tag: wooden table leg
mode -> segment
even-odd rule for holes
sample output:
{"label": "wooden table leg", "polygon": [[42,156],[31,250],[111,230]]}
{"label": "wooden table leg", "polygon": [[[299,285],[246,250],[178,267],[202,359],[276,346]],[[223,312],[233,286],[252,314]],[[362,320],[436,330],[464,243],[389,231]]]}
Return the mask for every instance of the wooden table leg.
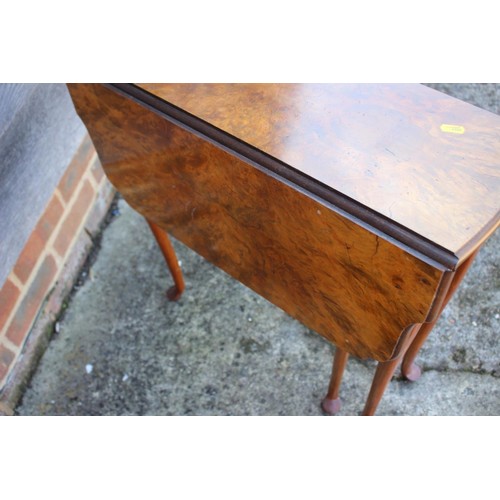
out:
{"label": "wooden table leg", "polygon": [[328,392],[321,405],[323,410],[327,413],[331,415],[338,413],[341,407],[341,401],[339,395],[339,391],[343,374],[349,355],[347,352],[337,347],[335,353],[334,358],[331,378]]}
{"label": "wooden table leg", "polygon": [[167,297],[172,301],[178,300],[185,288],[185,285],[181,269],[180,268],[177,257],[174,250],[167,233],[150,220],[146,219],[153,234],[161,250],[173,278],[175,285],[167,290]]}
{"label": "wooden table leg", "polygon": [[396,358],[385,362],[379,362],[377,366],[370,390],[362,415],[365,416],[370,416],[374,415],[387,386],[391,379],[396,369],[399,365],[408,347],[413,341],[419,330],[420,324],[416,324],[409,327],[406,332],[407,334],[402,337],[404,339],[400,355]]}
{"label": "wooden table leg", "polygon": [[374,415],[380,401],[385,391],[385,390],[402,358],[399,357],[393,360],[378,363],[371,387],[362,415],[365,416],[370,416]]}
{"label": "wooden table leg", "polygon": [[442,306],[437,318],[432,323],[424,323],[420,328],[415,338],[404,355],[401,372],[404,377],[410,381],[415,381],[421,376],[421,368],[414,362],[418,353],[435,325],[445,307],[454,294],[467,271],[470,267],[477,253],[477,251],[468,257],[468,259],[456,270]]}

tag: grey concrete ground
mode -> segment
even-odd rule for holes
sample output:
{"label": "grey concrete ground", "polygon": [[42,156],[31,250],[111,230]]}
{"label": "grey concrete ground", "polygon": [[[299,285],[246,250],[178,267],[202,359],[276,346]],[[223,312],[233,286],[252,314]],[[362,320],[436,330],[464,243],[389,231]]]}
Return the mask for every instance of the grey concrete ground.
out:
{"label": "grey concrete ground", "polygon": [[[16,413],[28,415],[322,415],[319,404],[328,384],[334,347],[176,241],[175,246],[185,274],[187,289],[179,303],[168,302],[163,294],[171,282],[165,264],[144,220],[120,200],[121,214],[104,231],[101,250],[85,282],[74,295]],[[419,357],[425,371],[417,383],[409,383],[396,377],[391,383],[379,407],[377,415],[500,415],[500,232],[496,232],[484,247],[456,295],[448,306]],[[340,415],[357,415],[362,409],[375,367],[374,362],[351,359],[345,373],[342,390],[344,404]],[[460,85],[443,89],[498,113],[499,86]]]}

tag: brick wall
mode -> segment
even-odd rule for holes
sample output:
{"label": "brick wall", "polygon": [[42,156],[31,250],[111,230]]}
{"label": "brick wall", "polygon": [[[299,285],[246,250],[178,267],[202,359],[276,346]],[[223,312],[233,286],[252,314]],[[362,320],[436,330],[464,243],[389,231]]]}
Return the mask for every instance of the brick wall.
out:
{"label": "brick wall", "polygon": [[[59,296],[68,292],[86,255],[92,246],[92,234],[96,232],[112,201],[114,190],[105,177],[90,138],[86,135],[53,194],[10,274],[0,290],[0,394],[8,383],[15,385],[15,371],[22,358],[30,357],[26,350],[26,345],[35,324],[44,315],[52,319],[57,316],[63,299]],[[56,290],[59,297],[49,299]],[[31,360],[23,359],[25,364]]]}

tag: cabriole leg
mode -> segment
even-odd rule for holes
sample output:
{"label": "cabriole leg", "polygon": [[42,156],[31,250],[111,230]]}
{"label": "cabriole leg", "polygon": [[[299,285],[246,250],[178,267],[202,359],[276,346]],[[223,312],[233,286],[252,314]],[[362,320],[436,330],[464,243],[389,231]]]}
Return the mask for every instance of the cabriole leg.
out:
{"label": "cabriole leg", "polygon": [[402,375],[409,381],[415,381],[421,376],[421,368],[415,362],[417,355],[436,323],[439,317],[449,301],[450,301],[467,271],[470,267],[478,251],[476,251],[461,265],[455,273],[442,305],[438,316],[433,322],[422,324],[415,338],[404,355],[401,371]]}
{"label": "cabriole leg", "polygon": [[146,219],[165,259],[175,284],[174,286],[168,289],[167,296],[171,301],[175,301],[179,299],[185,288],[185,285],[182,273],[174,249],[166,232],[150,220]]}
{"label": "cabriole leg", "polygon": [[327,413],[332,415],[338,413],[341,407],[341,401],[339,395],[339,391],[343,374],[349,355],[347,352],[337,347],[335,352],[332,373],[328,392],[321,405],[323,410]]}
{"label": "cabriole leg", "polygon": [[390,381],[402,357],[400,357],[386,362],[379,362],[377,366],[375,374],[367,400],[362,415],[365,416],[370,416],[374,415],[380,401],[388,384]]}
{"label": "cabriole leg", "polygon": [[[397,358],[384,362],[379,362],[377,366],[370,390],[362,415],[366,416],[370,416],[374,415],[387,386],[389,383],[396,369],[402,360],[403,354],[401,354]],[[409,326],[405,332],[403,332],[401,351],[403,353],[407,351],[409,345],[411,345],[419,329],[420,324],[415,324]]]}

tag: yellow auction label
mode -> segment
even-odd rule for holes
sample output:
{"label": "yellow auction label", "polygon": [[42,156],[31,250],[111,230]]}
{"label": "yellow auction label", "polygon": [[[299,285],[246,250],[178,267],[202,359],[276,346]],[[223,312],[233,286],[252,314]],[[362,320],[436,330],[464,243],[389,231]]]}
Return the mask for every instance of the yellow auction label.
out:
{"label": "yellow auction label", "polygon": [[464,134],[465,130],[464,126],[447,124],[442,124],[440,127],[441,131],[448,133],[460,134]]}

